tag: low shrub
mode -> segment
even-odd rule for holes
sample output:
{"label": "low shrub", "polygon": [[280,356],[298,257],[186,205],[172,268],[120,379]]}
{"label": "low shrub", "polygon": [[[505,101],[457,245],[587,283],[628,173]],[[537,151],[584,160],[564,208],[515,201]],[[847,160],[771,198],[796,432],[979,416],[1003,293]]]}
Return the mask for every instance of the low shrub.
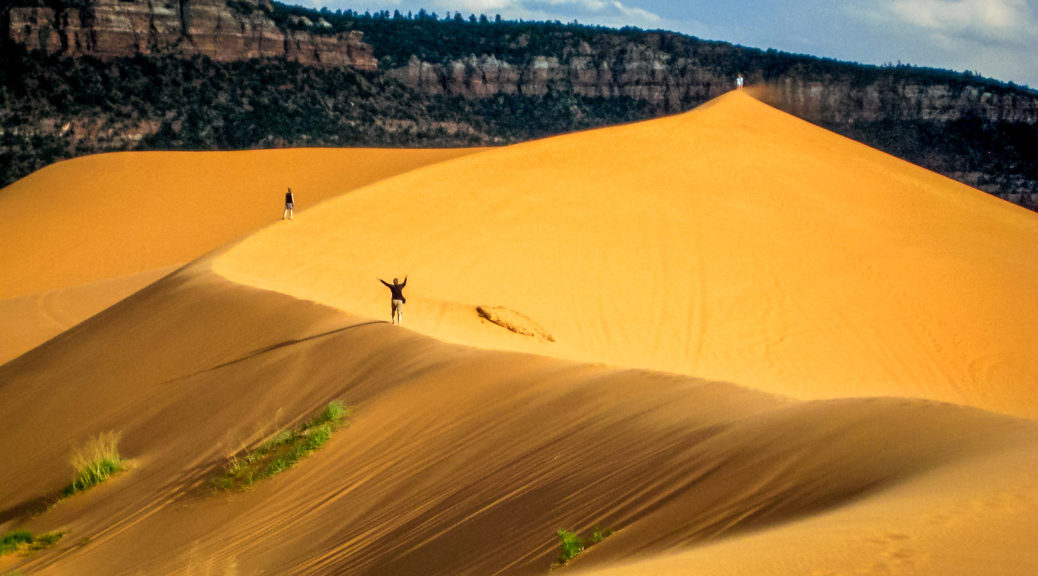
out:
{"label": "low shrub", "polygon": [[101,434],[87,442],[85,446],[75,448],[71,461],[74,472],[72,482],[64,491],[65,496],[70,496],[104,482],[113,475],[124,469],[124,463],[118,452],[119,435],[113,432],[108,432]]}
{"label": "low shrub", "polygon": [[17,531],[4,534],[0,539],[0,555],[22,551],[32,551],[47,548],[54,545],[63,536],[63,532],[51,532],[36,536],[27,531]]}
{"label": "low shrub", "polygon": [[29,532],[25,531],[17,531],[4,534],[0,540],[0,555],[13,552],[22,546],[30,544],[34,539],[33,535]]}
{"label": "low shrub", "polygon": [[264,478],[271,477],[292,467],[301,459],[316,450],[329,440],[335,429],[349,424],[350,410],[340,401],[333,401],[317,416],[293,430],[280,431],[254,450],[247,450],[231,457],[225,467],[224,474],[212,482],[217,489],[228,490],[245,488]]}
{"label": "low shrub", "polygon": [[576,556],[584,550],[584,541],[576,532],[572,532],[565,530],[558,530],[557,535],[560,540],[560,552],[557,561],[558,565],[563,565]]}
{"label": "low shrub", "polygon": [[598,543],[614,533],[612,530],[607,528],[602,528],[596,525],[592,532],[590,544],[585,545],[585,540],[577,533],[562,529],[557,531],[556,533],[560,541],[560,550],[558,558],[556,562],[552,567],[560,567],[564,565],[581,553],[588,547]]}
{"label": "low shrub", "polygon": [[602,528],[596,525],[592,533],[591,542],[592,544],[596,544],[600,542],[609,536],[613,534],[613,530],[606,528]]}

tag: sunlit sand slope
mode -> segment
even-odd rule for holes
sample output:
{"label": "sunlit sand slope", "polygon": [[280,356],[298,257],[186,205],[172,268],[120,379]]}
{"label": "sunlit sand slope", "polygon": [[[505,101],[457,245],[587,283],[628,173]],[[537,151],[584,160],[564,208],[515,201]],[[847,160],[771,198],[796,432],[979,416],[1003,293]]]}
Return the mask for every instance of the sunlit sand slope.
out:
{"label": "sunlit sand slope", "polygon": [[[754,574],[755,558],[776,558],[763,574],[807,574],[837,567],[863,567],[863,573],[968,574],[1033,575],[1032,536],[1038,516],[1038,427],[1036,423],[951,405],[904,399],[835,400],[800,403],[724,383],[450,345],[408,331],[224,280],[198,265],[163,280],[1,367],[0,530],[65,531],[57,547],[25,557],[3,556],[0,569],[36,575],[235,574],[546,574],[557,553],[555,531],[561,527],[587,532],[597,524],[617,531],[565,569],[618,570],[609,574],[688,574],[681,567],[717,566],[722,554]],[[354,406],[354,423],[296,467],[243,493],[213,493],[208,485],[228,453],[309,416],[336,397]],[[69,479],[70,446],[107,429],[117,431],[133,468],[104,485],[45,509]],[[982,546],[960,546],[975,536]]]}
{"label": "sunlit sand slope", "polygon": [[[365,317],[388,318],[389,293],[376,279],[409,276],[404,326],[448,341],[692,375],[805,398],[894,395],[937,399],[1030,417],[1038,417],[1038,307],[1031,305],[1038,290],[1038,215],[789,116],[740,93],[731,93],[683,115],[496,149],[387,179],[304,214],[294,227],[272,227],[250,237],[217,261],[215,270],[231,279],[328,304]],[[478,305],[510,310],[534,325],[539,336],[520,336],[479,317]]]}
{"label": "sunlit sand slope", "polygon": [[285,189],[292,187],[298,208],[304,211],[320,201],[393,174],[470,153],[473,149],[443,150],[297,149],[236,152],[145,152],[105,154],[58,162],[0,190],[0,214],[4,214],[4,225],[0,227],[0,245],[6,254],[0,279],[0,299],[43,293],[111,278],[128,276],[167,266],[183,264],[246,233],[281,218]]}

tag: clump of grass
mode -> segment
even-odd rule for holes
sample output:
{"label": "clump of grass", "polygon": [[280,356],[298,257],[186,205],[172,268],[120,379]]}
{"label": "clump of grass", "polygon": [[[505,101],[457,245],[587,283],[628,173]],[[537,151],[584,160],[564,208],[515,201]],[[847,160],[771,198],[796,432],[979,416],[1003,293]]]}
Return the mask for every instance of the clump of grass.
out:
{"label": "clump of grass", "polygon": [[4,534],[0,540],[0,555],[9,553],[15,551],[21,547],[30,544],[34,539],[33,535],[29,532],[25,531],[17,531]]}
{"label": "clump of grass", "polygon": [[614,533],[608,528],[603,529],[596,525],[592,532],[590,543],[586,545],[585,541],[578,533],[562,529],[557,531],[556,533],[560,541],[560,550],[558,558],[556,562],[552,567],[560,567],[566,564],[590,546],[598,543]]}
{"label": "clump of grass", "polygon": [[124,463],[118,452],[119,435],[114,432],[102,433],[87,442],[85,446],[75,448],[71,461],[74,472],[72,482],[64,491],[65,496],[70,496],[104,482],[114,474],[124,469]]}
{"label": "clump of grass", "polygon": [[584,540],[575,532],[560,529],[556,532],[560,540],[560,551],[557,562],[560,566],[565,564],[584,550],[585,546]]}
{"label": "clump of grass", "polygon": [[276,434],[254,450],[233,455],[229,460],[222,476],[214,480],[214,486],[219,489],[226,490],[245,488],[264,478],[273,476],[292,467],[301,459],[326,443],[337,428],[349,424],[350,410],[340,401],[333,401],[317,416],[293,430],[284,430]]}
{"label": "clump of grass", "polygon": [[609,536],[613,534],[612,530],[608,528],[602,528],[596,525],[592,532],[591,543],[596,544],[600,542]]}
{"label": "clump of grass", "polygon": [[0,555],[21,551],[31,551],[43,549],[54,545],[63,536],[63,532],[52,532],[36,536],[29,532],[25,531],[16,531],[4,534],[0,539]]}

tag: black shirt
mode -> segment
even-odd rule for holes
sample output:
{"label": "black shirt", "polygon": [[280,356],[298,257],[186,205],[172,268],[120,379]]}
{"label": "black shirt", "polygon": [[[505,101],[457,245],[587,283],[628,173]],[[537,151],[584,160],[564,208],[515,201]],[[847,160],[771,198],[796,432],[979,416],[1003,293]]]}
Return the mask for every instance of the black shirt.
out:
{"label": "black shirt", "polygon": [[397,284],[396,283],[392,284],[386,282],[380,279],[380,283],[381,282],[391,290],[392,295],[392,299],[399,300],[402,302],[407,302],[402,293],[402,289],[406,286],[407,281],[406,277],[403,283]]}

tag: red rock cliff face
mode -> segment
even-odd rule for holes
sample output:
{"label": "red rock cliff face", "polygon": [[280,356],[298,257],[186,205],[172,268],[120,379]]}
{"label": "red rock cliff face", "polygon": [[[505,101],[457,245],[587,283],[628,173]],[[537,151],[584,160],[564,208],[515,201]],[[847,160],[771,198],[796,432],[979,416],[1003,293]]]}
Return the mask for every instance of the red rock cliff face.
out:
{"label": "red rock cliff face", "polygon": [[1021,93],[996,94],[975,86],[954,86],[944,83],[920,84],[911,80],[896,81],[884,80],[862,86],[841,82],[825,82],[786,78],[769,86],[764,98],[779,104],[786,110],[798,116],[818,121],[841,123],[855,121],[875,121],[889,118],[934,121],[949,121],[972,115],[1000,122],[1018,122],[1032,124],[1038,122],[1038,98]]}
{"label": "red rock cliff face", "polygon": [[[374,71],[376,64],[371,46],[364,43],[360,32],[331,35],[318,34],[305,30],[280,29],[268,14],[269,0],[237,0],[232,8],[226,0],[96,0],[84,8],[57,10],[47,7],[13,7],[7,15],[5,35],[9,41],[24,45],[27,49],[75,56],[88,55],[106,58],[171,49],[183,55],[204,55],[219,61],[231,61],[259,57],[281,57],[307,65],[342,66]],[[302,27],[319,28],[322,24],[305,21]]]}
{"label": "red rock cliff face", "polygon": [[593,47],[585,42],[576,43],[553,55],[532,55],[521,63],[511,63],[486,54],[437,64],[424,62],[414,57],[404,66],[387,71],[387,75],[422,93],[455,95],[467,98],[483,98],[503,94],[542,96],[552,91],[569,91],[582,96],[607,98],[626,97],[647,102],[653,110],[660,112],[675,112],[688,109],[691,102],[701,102],[731,89],[733,81],[704,69],[688,58],[670,54],[651,45],[654,35],[649,35],[646,43],[612,41]]}

